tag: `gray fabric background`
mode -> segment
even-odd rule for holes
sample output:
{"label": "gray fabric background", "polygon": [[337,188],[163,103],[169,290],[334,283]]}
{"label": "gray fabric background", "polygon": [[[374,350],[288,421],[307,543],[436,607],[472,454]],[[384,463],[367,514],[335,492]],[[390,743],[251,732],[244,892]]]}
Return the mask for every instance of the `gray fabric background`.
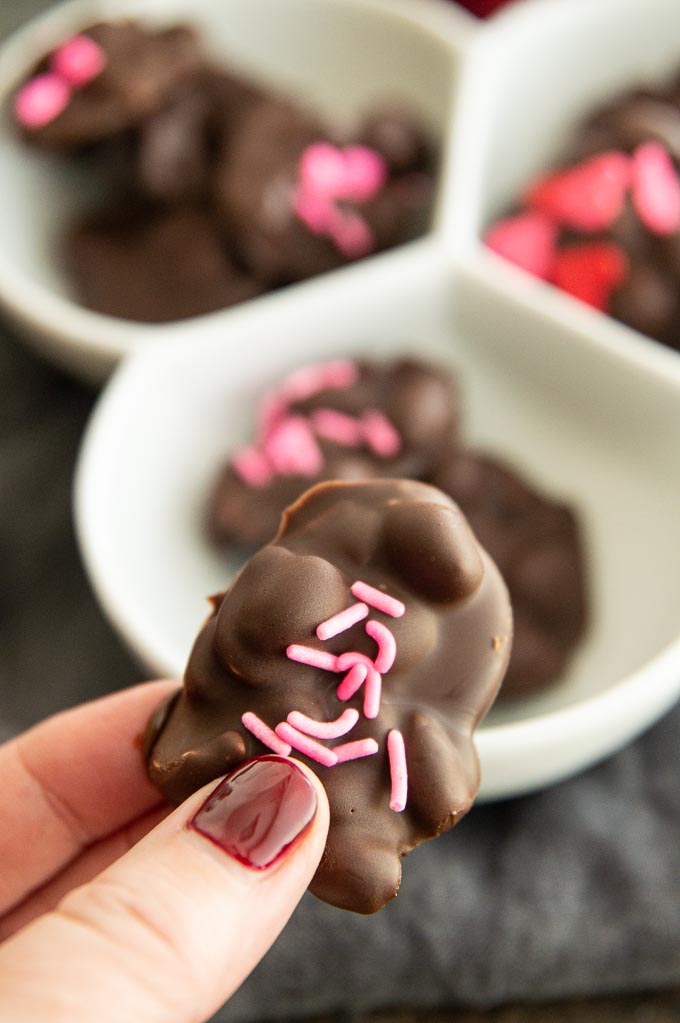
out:
{"label": "gray fabric background", "polygon": [[[477,808],[454,832],[419,849],[405,862],[403,893],[376,917],[363,918],[336,911],[307,895],[280,940],[219,1018],[236,1021],[286,1018],[330,1011],[356,1011],[388,1006],[488,1005],[506,1002],[680,986],[680,710],[676,710],[637,743],[583,776],[529,798]],[[37,359],[0,326],[0,740],[57,709],[138,681],[140,673],[99,613],[84,576],[73,537],[70,503],[71,477],[79,439],[95,396]],[[0,7],[0,35],[47,2],[30,0]]]}

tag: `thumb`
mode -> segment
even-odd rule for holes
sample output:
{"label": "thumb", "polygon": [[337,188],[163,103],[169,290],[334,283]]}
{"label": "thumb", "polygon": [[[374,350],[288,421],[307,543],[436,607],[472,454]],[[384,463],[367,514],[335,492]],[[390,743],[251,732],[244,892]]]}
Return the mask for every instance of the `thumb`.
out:
{"label": "thumb", "polygon": [[328,806],[324,789],[316,776],[296,761],[267,755],[244,764],[215,787],[213,783],[191,797],[124,856],[89,883],[73,891],[53,910],[16,934],[0,948],[0,1018],[26,1023],[39,1019],[47,1023],[82,1023],[96,1019],[101,1023],[184,1023],[206,1019],[229,997],[260,960],[284,926],[312,878],[324,848],[328,826]]}

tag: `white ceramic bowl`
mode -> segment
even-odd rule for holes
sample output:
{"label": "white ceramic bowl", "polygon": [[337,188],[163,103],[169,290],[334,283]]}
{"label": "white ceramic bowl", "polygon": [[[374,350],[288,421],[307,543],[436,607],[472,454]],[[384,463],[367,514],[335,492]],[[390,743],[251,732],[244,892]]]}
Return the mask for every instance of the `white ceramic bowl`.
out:
{"label": "white ceramic bowl", "polygon": [[[63,38],[98,19],[133,15],[154,23],[191,22],[202,32],[215,56],[242,66],[245,71],[333,115],[344,116],[364,109],[376,99],[401,99],[420,112],[446,150],[458,62],[473,31],[473,18],[436,0],[257,0],[77,0],[56,7],[12,36],[0,50],[0,305],[29,339],[58,363],[91,380],[102,380],[121,357],[161,340],[177,328],[166,325],[140,325],[91,312],[79,305],[74,299],[57,254],[60,231],[78,209],[96,199],[97,185],[67,160],[30,150],[15,137],[8,113],[8,97],[35,61]],[[200,318],[224,317],[227,324],[231,310]],[[307,282],[293,287],[302,295]]]}
{"label": "white ceramic bowl", "polygon": [[677,0],[525,0],[509,5],[488,23],[468,48],[460,86],[449,180],[443,194],[443,227],[452,256],[460,261],[461,275],[490,285],[499,296],[532,309],[552,323],[567,322],[613,350],[628,354],[675,377],[680,371],[680,354],[648,338],[519,269],[484,247],[480,240],[485,227],[508,210],[534,176],[555,165],[571,132],[590,111],[637,85],[669,81],[680,71],[680,13]]}
{"label": "white ceramic bowl", "polygon": [[210,549],[201,528],[207,494],[223,458],[250,435],[256,395],[282,372],[310,360],[358,351],[382,358],[405,350],[460,368],[467,393],[467,440],[508,456],[549,491],[577,505],[585,527],[593,613],[589,633],[563,682],[530,700],[493,711],[479,733],[484,798],[520,794],[574,773],[621,746],[657,718],[680,695],[680,472],[680,384],[640,360],[619,356],[566,323],[547,332],[545,320],[520,307],[506,307],[490,289],[485,294],[454,280],[435,237],[421,245],[418,260],[403,250],[359,276],[320,281],[302,296],[289,290],[237,311],[229,319],[205,321],[157,347],[150,346],[118,369],[89,426],[77,474],[76,519],[82,551],[98,596],[120,633],[153,671],[179,677],[206,609],[205,596],[228,583],[236,565]]}

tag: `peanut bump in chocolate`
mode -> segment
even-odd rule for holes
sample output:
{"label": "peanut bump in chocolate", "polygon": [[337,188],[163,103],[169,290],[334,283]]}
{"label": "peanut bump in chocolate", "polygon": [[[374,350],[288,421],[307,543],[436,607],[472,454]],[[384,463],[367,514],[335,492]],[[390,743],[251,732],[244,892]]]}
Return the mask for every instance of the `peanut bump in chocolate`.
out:
{"label": "peanut bump in chocolate", "polygon": [[248,758],[273,752],[301,759],[319,775],[328,793],[331,815],[327,847],[310,889],[325,902],[361,913],[374,913],[398,893],[402,857],[425,840],[450,829],[468,812],[479,786],[479,766],[472,733],[496,696],[509,658],[512,624],[508,595],[497,568],[475,539],[458,507],[436,488],[403,479],[356,483],[328,482],[312,488],[284,513],[278,536],[247,563],[225,594],[214,599],[214,611],[199,634],[188,662],[183,689],[151,720],[145,744],[150,777],[173,804]]}

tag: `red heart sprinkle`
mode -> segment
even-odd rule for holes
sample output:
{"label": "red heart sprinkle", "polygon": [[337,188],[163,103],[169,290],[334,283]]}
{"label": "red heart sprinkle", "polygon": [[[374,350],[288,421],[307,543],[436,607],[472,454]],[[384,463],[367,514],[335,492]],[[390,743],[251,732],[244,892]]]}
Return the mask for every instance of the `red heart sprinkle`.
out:
{"label": "red heart sprinkle", "polygon": [[485,244],[498,254],[539,278],[548,279],[551,274],[556,252],[557,226],[540,213],[526,212],[500,221],[490,228],[485,237]]}
{"label": "red heart sprinkle", "polygon": [[651,142],[638,146],[633,155],[633,180],[632,197],[634,206],[641,220],[650,231],[659,235],[672,235],[680,228],[680,182],[672,160],[667,150],[658,143]]}
{"label": "red heart sprinkle", "polygon": [[526,196],[526,202],[528,206],[543,213],[564,225],[581,231],[594,232],[608,228],[620,216],[626,192],[631,183],[631,162],[629,157],[617,151],[606,151],[572,168],[541,178],[531,186]]}
{"label": "red heart sprinkle", "polygon": [[557,287],[584,302],[604,312],[608,310],[611,293],[622,282],[628,271],[629,264],[626,255],[620,247],[610,242],[595,242],[563,249],[557,255],[552,277],[552,281]]}

